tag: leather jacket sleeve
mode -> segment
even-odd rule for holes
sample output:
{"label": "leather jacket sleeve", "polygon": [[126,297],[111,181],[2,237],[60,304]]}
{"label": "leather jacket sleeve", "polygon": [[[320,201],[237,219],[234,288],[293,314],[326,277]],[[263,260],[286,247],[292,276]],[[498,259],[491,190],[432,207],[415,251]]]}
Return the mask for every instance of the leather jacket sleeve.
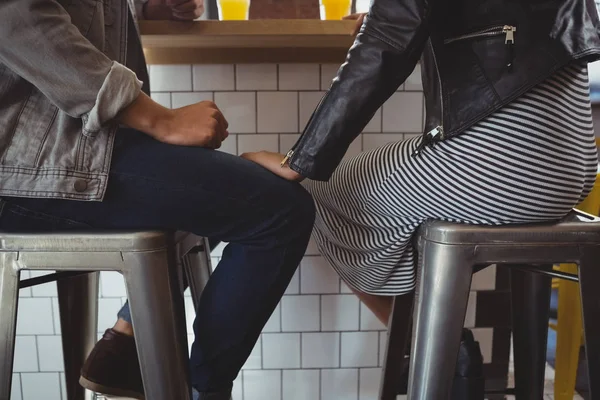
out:
{"label": "leather jacket sleeve", "polygon": [[338,165],[352,142],[362,131],[374,114],[408,77],[417,64],[429,35],[428,19],[429,13],[429,0],[374,0],[359,34],[349,51],[345,62],[341,67],[329,90],[315,111],[307,125],[303,134],[294,147],[289,163],[291,168],[305,177],[315,180],[328,180]]}

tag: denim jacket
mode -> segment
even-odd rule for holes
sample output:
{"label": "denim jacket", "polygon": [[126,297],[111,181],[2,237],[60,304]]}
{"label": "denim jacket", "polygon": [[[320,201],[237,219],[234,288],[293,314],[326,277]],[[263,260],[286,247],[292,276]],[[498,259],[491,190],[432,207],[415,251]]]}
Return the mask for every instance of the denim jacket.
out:
{"label": "denim jacket", "polygon": [[124,66],[128,50],[128,32],[131,32],[129,10],[135,13],[143,0],[101,0],[1,0],[0,5],[0,196],[63,198],[101,201],[106,189],[112,149],[117,126],[114,121],[116,115],[136,99],[142,88],[142,83],[133,71]]}

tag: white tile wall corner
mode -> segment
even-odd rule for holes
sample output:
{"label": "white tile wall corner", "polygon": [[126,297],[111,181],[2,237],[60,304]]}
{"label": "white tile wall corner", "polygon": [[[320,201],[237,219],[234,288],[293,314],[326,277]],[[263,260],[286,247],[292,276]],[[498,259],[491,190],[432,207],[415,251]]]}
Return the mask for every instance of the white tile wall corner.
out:
{"label": "white tile wall corner", "polygon": [[[300,267],[296,272],[283,299],[265,326],[264,332],[234,384],[233,400],[368,400],[377,398],[380,370],[386,350],[387,334],[384,327],[364,305],[360,303],[319,253],[315,242],[311,241]],[[294,145],[314,108],[330,85],[340,66],[315,64],[247,65],[196,65],[154,66],[150,67],[152,98],[167,107],[182,107],[199,101],[214,100],[230,122],[230,136],[220,150],[236,155],[243,152],[263,149],[285,152]],[[12,400],[65,399],[62,366],[59,311],[54,284],[21,290]],[[350,147],[349,153],[353,154],[419,135],[423,117],[423,103],[418,67],[402,87],[375,115],[362,134]],[[99,333],[113,325],[126,293],[123,278],[118,273],[102,273],[99,312]],[[493,267],[474,275],[473,290],[493,290],[495,283],[495,271]],[[480,341],[486,362],[491,358],[492,329],[475,328],[475,337]],[[473,325],[477,298],[474,292],[470,297],[465,325]],[[194,316],[189,294],[186,301],[189,329]],[[222,253],[222,244],[212,254],[215,266]],[[32,275],[24,270],[22,278]]]}

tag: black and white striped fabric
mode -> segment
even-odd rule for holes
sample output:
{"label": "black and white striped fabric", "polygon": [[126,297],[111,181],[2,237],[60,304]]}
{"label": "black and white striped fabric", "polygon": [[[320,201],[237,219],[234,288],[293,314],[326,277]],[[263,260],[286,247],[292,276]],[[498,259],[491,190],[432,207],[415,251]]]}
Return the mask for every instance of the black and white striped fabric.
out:
{"label": "black and white striped fabric", "polygon": [[427,149],[418,157],[410,157],[421,138],[389,144],[375,150],[363,153],[342,163],[328,183],[311,181],[304,184],[314,197],[318,211],[314,235],[321,252],[348,285],[362,292],[381,295],[396,295],[412,290],[415,284],[414,253],[410,237],[425,219],[435,219],[474,224],[502,224],[535,222],[560,218],[589,193],[594,183],[597,170],[597,154],[594,139],[586,65],[574,65],[568,67],[457,137]]}

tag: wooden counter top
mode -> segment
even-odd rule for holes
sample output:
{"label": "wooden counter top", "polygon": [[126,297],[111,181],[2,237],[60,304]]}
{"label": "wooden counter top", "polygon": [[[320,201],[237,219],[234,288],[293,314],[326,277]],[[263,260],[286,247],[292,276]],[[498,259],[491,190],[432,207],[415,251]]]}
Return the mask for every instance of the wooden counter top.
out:
{"label": "wooden counter top", "polygon": [[281,63],[294,62],[317,63],[341,63],[353,41],[351,34],[355,21],[287,20],[251,20],[249,21],[208,21],[186,22],[158,21],[140,21],[142,40],[148,64],[252,63]]}

